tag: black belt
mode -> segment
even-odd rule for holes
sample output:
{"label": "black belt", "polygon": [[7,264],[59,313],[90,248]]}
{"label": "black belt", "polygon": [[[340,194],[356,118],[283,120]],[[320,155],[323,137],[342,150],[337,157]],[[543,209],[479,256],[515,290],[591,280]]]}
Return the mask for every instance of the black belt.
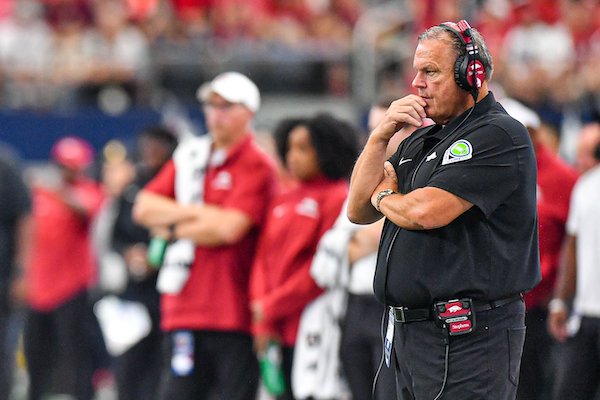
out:
{"label": "black belt", "polygon": [[[391,307],[395,318],[395,322],[405,323],[425,321],[434,320],[433,307],[427,308],[421,308],[411,309],[404,307]],[[473,303],[473,309],[475,313],[487,311],[503,306],[523,298],[522,294],[518,294],[512,296],[492,301],[478,301],[476,299]]]}

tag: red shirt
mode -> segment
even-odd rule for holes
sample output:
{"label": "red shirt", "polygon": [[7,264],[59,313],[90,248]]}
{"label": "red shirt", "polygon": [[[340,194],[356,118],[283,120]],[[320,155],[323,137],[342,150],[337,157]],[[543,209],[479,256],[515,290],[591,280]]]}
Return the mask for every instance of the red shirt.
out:
{"label": "red shirt", "polygon": [[[181,292],[176,295],[161,295],[161,327],[167,331],[179,329],[237,331],[250,332],[250,320],[248,286],[250,269],[253,261],[259,229],[263,224],[268,205],[274,194],[277,186],[275,164],[254,142],[250,133],[247,138],[230,150],[223,164],[219,166],[210,166],[205,174],[204,195],[204,203],[242,211],[254,222],[254,226],[248,234],[237,243],[227,246],[209,247],[197,246],[189,279]],[[174,162],[171,160],[144,189],[152,192],[174,198],[174,186],[176,171]]]}
{"label": "red shirt", "polygon": [[305,306],[322,292],[310,275],[310,266],[318,244],[323,234],[332,227],[340,212],[347,195],[347,181],[333,181],[323,178],[319,178],[313,181],[302,183],[297,187],[278,196],[270,209],[266,225],[261,237],[253,269],[252,284],[252,298],[263,303],[265,320],[263,324],[254,327],[255,333],[269,333],[279,335],[286,346],[294,346],[301,313]]}
{"label": "red shirt", "polygon": [[561,247],[565,233],[565,226],[568,214],[571,192],[578,176],[575,170],[549,151],[544,145],[537,144],[535,148],[538,172],[537,183],[538,188],[537,199],[539,233],[540,261],[542,280],[537,286],[525,295],[525,301],[528,309],[540,306],[544,307],[552,295],[556,279]]}
{"label": "red shirt", "polygon": [[31,257],[26,271],[27,289],[27,300],[31,308],[41,311],[50,311],[61,305],[78,293],[88,288],[95,280],[95,266],[90,237],[90,228],[93,218],[100,208],[103,198],[101,190],[95,182],[85,179],[80,179],[76,183],[69,185],[69,189],[87,211],[85,215],[77,213],[64,202],[60,194],[50,189],[33,188],[33,214],[34,230],[31,247]]}

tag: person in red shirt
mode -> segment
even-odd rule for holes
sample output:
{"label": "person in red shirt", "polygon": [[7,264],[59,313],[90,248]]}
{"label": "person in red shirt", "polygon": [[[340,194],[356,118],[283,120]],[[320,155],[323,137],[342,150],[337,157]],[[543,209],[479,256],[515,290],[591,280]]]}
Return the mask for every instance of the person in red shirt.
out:
{"label": "person in red shirt", "polygon": [[103,198],[99,185],[84,175],[84,170],[93,160],[93,151],[91,145],[82,139],[75,137],[64,137],[55,143],[52,149],[52,158],[59,168],[58,178],[52,187],[48,186],[49,178],[45,179],[46,187],[34,183],[32,190],[33,200],[33,235],[30,252],[25,270],[26,300],[28,307],[24,336],[24,344],[30,383],[29,400],[38,400],[50,395],[71,396],[76,399],[91,399],[92,343],[87,335],[91,332],[87,323],[93,319],[87,297],[88,288],[94,283],[95,275],[94,259],[91,249],[90,228],[93,220],[101,205]]}
{"label": "person in red shirt", "polygon": [[301,314],[305,306],[323,291],[315,282],[309,273],[312,260],[322,235],[332,227],[340,212],[347,195],[349,175],[358,153],[358,131],[347,123],[327,114],[322,114],[315,117],[283,120],[274,132],[278,153],[292,177],[297,181],[296,186],[280,194],[270,206],[265,228],[261,235],[252,274],[251,304],[254,325],[255,345],[260,355],[271,340],[281,343],[286,391],[280,398],[293,399],[292,389],[290,383],[294,347]]}
{"label": "person in red shirt", "polygon": [[565,227],[569,209],[570,195],[578,176],[577,171],[555,155],[542,142],[540,136],[540,120],[536,113],[513,99],[505,99],[500,102],[509,114],[526,126],[532,139],[536,157],[538,174],[537,179],[537,198],[540,256],[540,262],[542,278],[541,282],[524,296],[527,311],[526,318],[527,333],[522,358],[517,398],[521,400],[546,399],[551,397],[553,377],[553,354],[554,342],[547,329],[548,303],[552,296],[557,276],[561,247],[565,234]]}
{"label": "person in red shirt", "polygon": [[157,286],[161,293],[161,329],[167,332],[166,361],[160,399],[205,399],[214,391],[224,400],[255,400],[258,383],[258,367],[250,332],[249,277],[259,231],[263,224],[268,204],[278,188],[275,162],[254,142],[252,122],[260,103],[259,91],[253,82],[245,76],[236,72],[225,72],[201,87],[198,93],[204,109],[209,134],[181,140],[172,158],[136,197],[133,212],[134,220],[171,240],[158,276]]}

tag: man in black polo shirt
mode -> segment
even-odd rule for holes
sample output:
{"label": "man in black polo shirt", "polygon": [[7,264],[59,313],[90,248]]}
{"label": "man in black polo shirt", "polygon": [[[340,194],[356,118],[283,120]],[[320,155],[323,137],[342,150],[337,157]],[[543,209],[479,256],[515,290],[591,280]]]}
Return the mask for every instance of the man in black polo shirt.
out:
{"label": "man in black polo shirt", "polygon": [[[536,199],[536,161],[526,128],[508,115],[487,88],[494,66],[482,36],[464,21],[433,26],[420,36],[413,63],[416,75],[412,83],[417,92],[392,102],[383,120],[373,131],[354,169],[350,189],[348,215],[353,222],[366,224],[385,217],[374,283],[375,294],[390,310],[386,341],[386,362],[395,365],[400,399],[515,399],[521,356],[525,336],[523,292],[532,288],[540,279],[538,249]],[[411,126],[421,127],[426,116],[437,124],[419,129],[401,143],[396,153],[386,162],[385,149],[392,136]]]}

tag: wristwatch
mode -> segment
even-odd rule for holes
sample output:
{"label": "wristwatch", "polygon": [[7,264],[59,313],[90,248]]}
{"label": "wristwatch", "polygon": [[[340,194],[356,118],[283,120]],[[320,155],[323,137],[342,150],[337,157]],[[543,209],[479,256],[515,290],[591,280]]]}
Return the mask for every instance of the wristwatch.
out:
{"label": "wristwatch", "polygon": [[381,191],[377,194],[376,203],[376,207],[375,207],[378,212],[381,212],[380,208],[380,204],[383,199],[388,196],[394,194],[398,193],[391,189],[386,189]]}
{"label": "wristwatch", "polygon": [[568,310],[568,307],[565,301],[559,298],[554,298],[548,302],[548,309],[551,313],[554,312],[563,311]]}

